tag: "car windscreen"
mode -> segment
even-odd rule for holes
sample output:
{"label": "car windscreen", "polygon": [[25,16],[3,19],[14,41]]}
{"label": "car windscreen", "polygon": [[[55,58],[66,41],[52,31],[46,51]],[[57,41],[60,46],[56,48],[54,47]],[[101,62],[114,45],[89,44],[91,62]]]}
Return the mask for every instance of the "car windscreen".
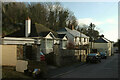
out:
{"label": "car windscreen", "polygon": [[88,54],[88,56],[96,56],[96,54]]}

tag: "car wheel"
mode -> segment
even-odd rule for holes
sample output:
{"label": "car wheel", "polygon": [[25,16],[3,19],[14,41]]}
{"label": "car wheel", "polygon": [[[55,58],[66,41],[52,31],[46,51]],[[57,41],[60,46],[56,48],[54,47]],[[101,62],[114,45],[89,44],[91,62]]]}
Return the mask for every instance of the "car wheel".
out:
{"label": "car wheel", "polygon": [[104,58],[107,59],[107,57]]}

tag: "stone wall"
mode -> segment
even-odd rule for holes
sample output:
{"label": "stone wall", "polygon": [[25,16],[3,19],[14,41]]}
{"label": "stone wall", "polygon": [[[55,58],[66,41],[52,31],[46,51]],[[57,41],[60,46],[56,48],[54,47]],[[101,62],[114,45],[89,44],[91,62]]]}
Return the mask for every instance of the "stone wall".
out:
{"label": "stone wall", "polygon": [[74,63],[79,61],[84,62],[86,61],[86,58],[89,51],[83,50],[75,50],[61,49],[60,50],[59,45],[54,45],[54,61],[55,59],[54,63],[58,66],[70,64]]}

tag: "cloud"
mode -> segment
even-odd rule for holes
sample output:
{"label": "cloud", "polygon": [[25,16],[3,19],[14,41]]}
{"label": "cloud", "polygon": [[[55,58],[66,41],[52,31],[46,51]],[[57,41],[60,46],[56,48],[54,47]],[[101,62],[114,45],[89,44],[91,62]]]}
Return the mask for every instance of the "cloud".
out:
{"label": "cloud", "polygon": [[89,25],[91,22],[98,26],[98,25],[107,24],[111,24],[109,25],[114,24],[118,24],[117,20],[113,18],[109,18],[102,21],[98,21],[92,18],[81,18],[83,19],[79,19],[77,20],[79,25],[85,24]]}
{"label": "cloud", "polygon": [[109,18],[108,20],[107,18],[105,22],[109,24],[117,24],[117,20],[113,19],[114,18]]}
{"label": "cloud", "polygon": [[103,22],[94,20],[95,19],[89,18],[81,18],[83,19],[79,19],[77,20],[79,25],[84,24],[90,25],[88,24],[93,23],[98,26],[99,25],[103,24]]}
{"label": "cloud", "polygon": [[[81,18],[83,19],[78,19],[78,23],[81,27],[83,24],[89,25],[91,22],[95,24],[96,25],[96,29],[101,33],[99,34],[104,34],[106,38],[107,38],[112,41],[117,41],[118,37],[118,29],[117,25],[118,27],[117,23],[118,25],[117,19],[113,18],[108,18],[101,21],[98,21],[92,18]],[[119,33],[119,35],[120,35],[120,34]],[[119,36],[119,38],[120,38],[120,37]]]}
{"label": "cloud", "polygon": [[106,38],[112,41],[117,41],[118,37],[118,29],[112,29],[114,30],[109,30],[103,33]]}

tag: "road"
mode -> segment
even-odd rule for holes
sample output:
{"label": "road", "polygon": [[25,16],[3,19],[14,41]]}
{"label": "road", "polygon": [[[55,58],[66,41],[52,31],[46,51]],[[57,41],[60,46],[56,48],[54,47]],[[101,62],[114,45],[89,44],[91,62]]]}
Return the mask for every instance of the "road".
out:
{"label": "road", "polygon": [[94,64],[96,63],[92,64],[94,63],[89,63],[78,67],[72,70],[73,71],[68,71],[68,72],[61,74],[63,75],[59,75],[57,76],[56,74],[56,78],[118,78],[118,54],[114,54],[116,55],[109,57],[106,59],[102,59],[101,63],[98,63]]}

